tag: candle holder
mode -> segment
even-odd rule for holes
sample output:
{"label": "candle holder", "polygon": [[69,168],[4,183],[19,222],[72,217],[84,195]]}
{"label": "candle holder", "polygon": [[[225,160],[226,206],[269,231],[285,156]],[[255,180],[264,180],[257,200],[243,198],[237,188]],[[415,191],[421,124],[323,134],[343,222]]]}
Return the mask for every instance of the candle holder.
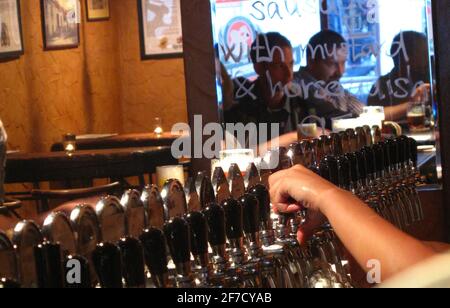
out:
{"label": "candle holder", "polygon": [[164,131],[162,127],[162,119],[158,117],[156,117],[155,119],[154,117],[153,131],[159,139],[162,135],[163,135]]}
{"label": "candle holder", "polygon": [[63,137],[63,145],[64,149],[68,155],[72,155],[76,150],[76,135],[72,134],[65,134]]}

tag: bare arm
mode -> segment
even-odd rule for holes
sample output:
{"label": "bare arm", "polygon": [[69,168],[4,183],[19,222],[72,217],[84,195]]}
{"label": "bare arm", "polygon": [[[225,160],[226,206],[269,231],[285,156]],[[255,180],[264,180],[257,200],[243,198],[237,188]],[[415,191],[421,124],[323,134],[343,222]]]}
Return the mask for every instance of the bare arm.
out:
{"label": "bare arm", "polygon": [[[350,193],[336,187],[300,165],[290,169],[273,175],[270,179],[270,189],[272,201],[276,211],[284,212],[295,212],[301,208],[298,204],[302,203],[312,211],[321,212],[330,222],[341,241],[361,266],[366,269],[369,260],[380,260],[383,280],[388,278],[434,255],[435,251],[417,240],[399,230],[378,215],[365,204]],[[297,200],[297,205],[288,201],[292,199]]]}
{"label": "bare arm", "polygon": [[385,117],[387,121],[397,121],[406,118],[409,106],[412,102],[420,100],[427,101],[429,96],[430,91],[431,89],[430,84],[423,84],[417,88],[414,92],[409,100],[401,104],[394,106],[385,107]]}
{"label": "bare arm", "polygon": [[385,112],[385,117],[386,121],[397,121],[406,118],[408,110],[409,103],[407,102],[408,103],[403,103],[399,105],[395,106],[386,107],[384,108]]}
{"label": "bare arm", "polygon": [[298,141],[298,137],[296,132],[292,132],[281,136],[279,137],[262,144],[258,145],[258,156],[262,156],[268,151],[275,147],[289,147],[289,145],[293,143]]}
{"label": "bare arm", "polygon": [[[279,147],[283,147],[287,148],[288,147],[293,143],[298,142],[298,133],[296,132],[293,132],[286,134],[262,144],[258,145],[258,150],[259,156],[263,156],[268,150]],[[326,130],[322,131],[322,129],[318,129],[316,138],[319,138],[322,133],[326,135],[330,132]]]}

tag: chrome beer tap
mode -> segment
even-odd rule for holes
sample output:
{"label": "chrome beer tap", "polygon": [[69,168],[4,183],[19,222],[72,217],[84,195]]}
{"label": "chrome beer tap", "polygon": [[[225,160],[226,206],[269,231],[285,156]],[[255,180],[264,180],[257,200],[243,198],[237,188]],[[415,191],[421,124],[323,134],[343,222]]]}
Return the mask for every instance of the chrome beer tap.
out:
{"label": "chrome beer tap", "polygon": [[145,263],[150,273],[151,277],[151,283],[154,288],[167,288],[174,284],[169,281],[168,260],[167,255],[166,240],[163,231],[155,228],[151,228],[144,231],[139,238],[142,244],[144,251]]}
{"label": "chrome beer tap", "polygon": [[164,232],[172,259],[176,267],[176,285],[180,288],[192,288],[196,286],[191,270],[191,237],[189,224],[187,222],[184,218],[176,217],[164,225]]}
{"label": "chrome beer tap", "polygon": [[123,288],[122,273],[122,263],[120,250],[118,246],[111,243],[106,242],[98,244],[96,248],[92,254],[92,258],[94,267],[97,274],[98,280],[101,288],[110,288],[114,289]]}
{"label": "chrome beer tap", "polygon": [[212,269],[210,263],[208,251],[208,226],[204,214],[197,212],[191,212],[186,217],[186,219],[189,224],[191,231],[191,251],[194,257],[194,271],[196,278],[197,287],[203,288],[216,287],[224,286],[224,275],[212,275]]}
{"label": "chrome beer tap", "polygon": [[288,245],[276,242],[274,230],[272,229],[270,195],[269,192],[263,185],[259,184],[249,190],[249,194],[253,195],[258,199],[260,210],[260,224],[261,228],[260,235],[263,246],[263,252],[265,256],[269,256],[278,259],[280,266],[279,271],[280,283],[286,288],[292,287],[297,288],[301,288],[305,287],[306,265],[303,259],[299,256],[297,257]]}
{"label": "chrome beer tap", "polygon": [[145,265],[144,258],[143,247],[140,241],[134,238],[130,237],[125,237],[120,240],[118,244],[121,253],[123,268],[123,274],[126,288],[146,288]]}
{"label": "chrome beer tap", "polygon": [[229,261],[230,261],[226,247],[226,225],[225,212],[224,208],[215,203],[211,203],[203,212],[207,220],[208,228],[208,235],[209,243],[212,249],[213,275],[225,278],[225,287],[238,288],[245,286],[244,279],[241,270],[238,266],[232,266]]}
{"label": "chrome beer tap", "polygon": [[246,194],[237,200],[242,205],[243,211],[243,223],[247,250],[249,257],[248,263],[244,267],[246,272],[253,273],[257,287],[267,288],[271,288],[284,287],[276,282],[279,282],[276,273],[277,265],[277,260],[273,258],[269,258],[265,257],[263,251],[260,239],[260,223],[259,204],[258,200],[254,195]]}

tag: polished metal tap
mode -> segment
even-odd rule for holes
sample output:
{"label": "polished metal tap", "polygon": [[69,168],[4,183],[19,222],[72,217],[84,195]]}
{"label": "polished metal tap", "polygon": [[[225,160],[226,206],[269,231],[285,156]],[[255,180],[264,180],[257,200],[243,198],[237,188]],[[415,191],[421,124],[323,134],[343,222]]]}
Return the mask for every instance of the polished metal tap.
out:
{"label": "polished metal tap", "polygon": [[144,231],[139,238],[143,246],[144,252],[145,263],[149,271],[151,278],[151,286],[155,288],[167,288],[174,284],[172,284],[169,279],[168,260],[166,245],[166,239],[164,235],[163,231],[155,228],[151,228]]}
{"label": "polished metal tap", "polygon": [[176,268],[176,286],[180,288],[191,288],[196,287],[191,269],[191,238],[189,225],[185,219],[177,216],[164,225],[164,231],[171,256]]}

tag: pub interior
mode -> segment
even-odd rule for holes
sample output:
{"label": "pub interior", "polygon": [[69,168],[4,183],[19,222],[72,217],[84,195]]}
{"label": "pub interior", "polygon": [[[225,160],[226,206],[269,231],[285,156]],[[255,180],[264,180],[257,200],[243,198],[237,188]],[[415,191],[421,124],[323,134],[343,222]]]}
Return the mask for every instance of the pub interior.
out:
{"label": "pub interior", "polygon": [[0,0],[0,288],[240,288],[244,289],[450,287],[450,186],[450,83],[449,32],[450,4],[442,0],[87,0]]}

